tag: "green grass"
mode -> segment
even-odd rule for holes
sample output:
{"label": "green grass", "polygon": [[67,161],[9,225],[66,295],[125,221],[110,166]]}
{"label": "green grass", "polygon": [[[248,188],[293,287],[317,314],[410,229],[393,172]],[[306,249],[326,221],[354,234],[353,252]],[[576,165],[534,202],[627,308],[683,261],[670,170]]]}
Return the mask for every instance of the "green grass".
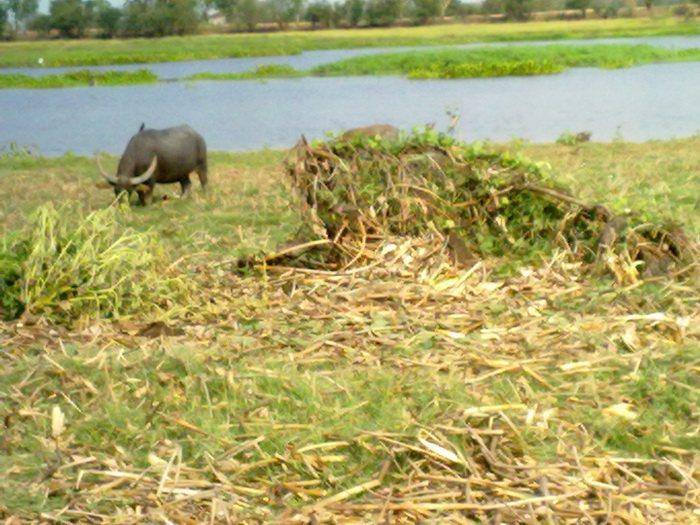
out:
{"label": "green grass", "polygon": [[405,75],[411,78],[454,78],[492,76],[546,74],[556,73],[572,67],[592,67],[611,68],[626,67],[657,62],[700,60],[700,49],[669,50],[646,45],[620,45],[589,45],[585,46],[571,45],[523,46],[490,49],[448,50],[431,50],[355,57],[330,64],[319,65],[312,69],[314,74],[335,76],[381,74]]}
{"label": "green grass", "polygon": [[5,75],[0,75],[0,89],[15,88],[56,88],[82,86],[108,86],[132,84],[155,83],[159,81],[158,76],[148,69],[141,69],[134,72],[120,72],[116,71],[100,72],[92,72],[87,70],[34,77],[19,74]]}
{"label": "green grass", "polygon": [[509,76],[525,76],[560,73],[564,70],[564,66],[547,61],[531,60],[492,63],[464,64],[454,63],[439,65],[431,65],[411,70],[407,76],[412,79],[436,79],[475,78]]}
{"label": "green grass", "polygon": [[[159,185],[155,202],[146,208],[108,208],[114,194],[102,185],[93,159],[71,156],[48,159],[15,152],[0,156],[0,176],[14,182],[0,187],[0,219],[6,240],[31,234],[31,248],[49,253],[57,246],[32,213],[64,226],[54,239],[78,236],[96,259],[124,235],[151,240],[180,278],[189,282],[184,308],[165,318],[147,309],[104,317],[72,315],[69,323],[54,323],[39,311],[18,321],[0,323],[0,408],[5,426],[0,441],[0,508],[7,517],[77,522],[89,512],[110,524],[128,518],[145,502],[171,518],[210,519],[214,499],[235,519],[274,523],[284,514],[308,516],[305,506],[368,482],[380,483],[318,511],[368,521],[379,515],[371,509],[357,510],[352,504],[381,505],[419,486],[414,502],[464,502],[463,483],[445,488],[426,477],[471,479],[476,502],[501,502],[519,491],[529,498],[545,477],[555,494],[562,479],[600,483],[572,501],[595,507],[598,488],[607,504],[619,495],[605,484],[620,486],[626,499],[645,482],[654,483],[653,505],[636,502],[639,519],[692,523],[692,503],[671,499],[699,480],[692,466],[698,461],[700,335],[696,321],[700,300],[699,282],[664,279],[621,288],[604,278],[588,279],[553,256],[499,279],[488,260],[465,279],[465,270],[431,271],[400,266],[343,276],[274,270],[238,272],[234,257],[277,250],[295,236],[300,226],[298,203],[279,167],[284,152],[268,151],[210,154],[211,192],[179,200],[175,188]],[[697,180],[699,138],[661,142],[561,145],[517,142],[489,146],[551,165],[550,176],[572,188],[581,199],[678,219],[696,241],[700,235]],[[429,455],[425,439],[469,460],[468,467]],[[462,511],[458,518],[486,524],[494,513]],[[84,236],[74,226],[82,217],[101,238]],[[433,509],[423,516],[450,524],[451,513]],[[35,266],[42,273],[56,264],[56,255]],[[134,269],[124,264],[123,275],[134,276]],[[530,467],[507,470],[509,462]]]}
{"label": "green grass", "polygon": [[0,43],[0,67],[35,67],[40,64],[44,67],[163,62],[232,57],[286,55],[320,49],[342,49],[364,47],[379,47],[459,44],[479,42],[496,42],[642,36],[697,35],[700,31],[699,22],[678,20],[671,18],[633,18],[635,19],[591,20],[575,22],[547,22],[488,24],[456,24],[403,28],[345,30],[304,31],[258,34],[202,35],[153,39],[95,40],[72,40]]}
{"label": "green grass", "polygon": [[[155,228],[169,249],[178,253],[202,251],[203,255],[213,251],[219,253],[233,251],[230,255],[244,255],[263,248],[271,248],[287,236],[294,223],[290,221],[295,212],[283,210],[289,198],[288,190],[276,182],[272,173],[261,173],[257,179],[251,178],[250,173],[260,172],[281,159],[284,152],[263,150],[249,153],[211,153],[209,157],[215,167],[210,175],[214,189],[206,198],[198,189],[198,182],[193,183],[193,200],[180,200],[178,184],[158,187],[158,201],[153,206],[131,209],[129,216],[122,217],[123,225],[143,233]],[[103,181],[94,159],[69,155],[54,159],[21,154],[4,155],[0,164],[0,174],[13,177],[13,187],[6,186],[0,191],[7,204],[0,212],[0,223],[6,228],[5,233],[25,223],[27,212],[47,203],[58,205],[67,201],[81,201],[87,210],[97,210],[109,205],[114,197],[110,187]],[[106,156],[103,164],[108,171],[115,171],[118,158]],[[193,204],[199,212],[191,214]],[[41,179],[42,184],[36,184],[37,176]]]}
{"label": "green grass", "polygon": [[302,73],[291,66],[272,64],[267,65],[258,65],[255,70],[249,72],[239,73],[217,74],[205,72],[197,73],[184,78],[183,80],[230,80],[253,79],[282,78],[302,77]]}
{"label": "green grass", "polygon": [[[547,74],[558,73],[572,67],[588,67],[617,68],[652,63],[700,60],[700,49],[671,50],[645,45],[622,45],[591,45],[585,46],[569,45],[523,46],[492,49],[448,50],[432,50],[357,57],[315,67],[308,71],[299,71],[290,66],[274,64],[259,66],[251,72],[215,74],[204,72],[191,75],[183,80],[226,80],[284,78],[294,78],[308,75],[333,76],[372,75],[404,75],[414,79],[439,78],[444,79]],[[110,85],[158,82],[158,76],[145,68],[133,73],[117,72],[93,73],[86,71],[34,78],[24,75],[10,75],[0,76],[0,88],[40,88],[97,85]]]}
{"label": "green grass", "polygon": [[694,189],[698,181],[698,160],[689,154],[688,147],[695,147],[700,139],[696,137],[688,140],[668,141],[652,141],[645,143],[628,143],[621,139],[608,144],[589,142],[574,146],[558,145],[543,145],[524,143],[518,146],[521,154],[548,162],[557,167],[560,180],[576,194],[586,201],[613,205],[618,211],[633,210],[639,213],[660,214],[683,224],[696,236],[700,236],[700,215],[696,212],[700,196]]}

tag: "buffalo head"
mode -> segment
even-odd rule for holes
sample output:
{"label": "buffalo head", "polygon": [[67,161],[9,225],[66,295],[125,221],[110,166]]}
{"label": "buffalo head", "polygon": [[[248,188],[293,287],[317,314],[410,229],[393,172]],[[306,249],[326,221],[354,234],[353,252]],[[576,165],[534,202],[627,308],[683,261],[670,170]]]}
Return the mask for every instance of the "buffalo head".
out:
{"label": "buffalo head", "polygon": [[153,175],[157,168],[157,156],[154,156],[147,170],[143,173],[137,176],[133,176],[126,174],[122,174],[115,176],[108,174],[100,162],[100,158],[99,154],[96,158],[99,169],[103,176],[114,188],[115,195],[119,196],[123,193],[127,193],[129,196],[139,186],[148,181]]}

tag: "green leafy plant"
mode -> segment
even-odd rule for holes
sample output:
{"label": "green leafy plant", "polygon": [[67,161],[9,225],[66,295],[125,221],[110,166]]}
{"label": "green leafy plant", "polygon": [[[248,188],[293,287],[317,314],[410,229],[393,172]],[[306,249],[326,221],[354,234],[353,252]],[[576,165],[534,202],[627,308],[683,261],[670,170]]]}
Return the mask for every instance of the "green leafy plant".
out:
{"label": "green leafy plant", "polygon": [[68,204],[58,207],[48,204],[36,210],[25,228],[6,241],[0,253],[0,301],[6,309],[6,316],[12,317],[24,312],[57,320],[69,320],[84,316],[94,317],[105,316],[115,317],[150,312],[165,313],[176,306],[190,289],[186,279],[172,275],[167,270],[167,262],[155,236],[150,233],[140,233],[122,225],[121,216],[127,212],[116,206],[75,217],[75,206]]}

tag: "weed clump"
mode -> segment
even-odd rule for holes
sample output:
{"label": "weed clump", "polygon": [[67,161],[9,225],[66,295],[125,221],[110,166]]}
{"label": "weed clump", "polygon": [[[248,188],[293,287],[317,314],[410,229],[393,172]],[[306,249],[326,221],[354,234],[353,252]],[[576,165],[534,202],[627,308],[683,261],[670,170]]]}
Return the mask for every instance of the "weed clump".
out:
{"label": "weed clump", "polygon": [[190,75],[184,80],[232,80],[255,79],[278,78],[291,78],[301,76],[301,73],[291,66],[282,64],[264,64],[262,65],[257,65],[255,69],[251,71],[240,73],[219,73],[201,72]]}
{"label": "weed clump", "polygon": [[139,233],[124,225],[120,219],[124,211],[118,207],[112,207],[75,218],[74,205],[67,204],[57,208],[49,204],[37,209],[24,229],[5,241],[0,251],[0,302],[6,318],[15,318],[21,315],[47,317],[54,321],[69,321],[84,317],[118,317],[169,311],[185,296],[189,286],[184,279],[168,274],[165,255],[155,237],[149,233]]}
{"label": "weed clump", "polygon": [[285,168],[287,173],[310,210],[322,235],[333,242],[323,247],[328,252],[321,262],[330,268],[347,267],[350,262],[372,263],[388,239],[405,237],[430,241],[437,253],[441,245],[449,250],[454,262],[469,264],[483,258],[496,258],[507,266],[538,263],[557,250],[564,250],[572,261],[589,268],[607,268],[622,282],[633,281],[639,277],[671,273],[695,261],[698,249],[686,239],[681,227],[666,222],[652,223],[633,214],[618,216],[605,206],[582,202],[564,188],[551,182],[543,164],[486,149],[480,143],[465,144],[430,129],[414,133],[398,141],[385,141],[361,137],[350,142],[336,140],[311,146],[301,139]]}
{"label": "weed clump", "polygon": [[418,68],[409,72],[407,76],[411,79],[441,79],[474,78],[509,76],[526,76],[561,73],[566,68],[561,64],[554,63],[548,60],[539,61],[529,60],[489,63],[480,62],[475,64],[469,63],[462,63],[432,64],[426,67]]}

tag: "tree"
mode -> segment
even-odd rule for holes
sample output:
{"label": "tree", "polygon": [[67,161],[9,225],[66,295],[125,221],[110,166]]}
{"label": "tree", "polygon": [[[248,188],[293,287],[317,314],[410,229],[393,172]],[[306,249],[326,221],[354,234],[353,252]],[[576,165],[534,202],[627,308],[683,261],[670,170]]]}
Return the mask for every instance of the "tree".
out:
{"label": "tree", "polygon": [[470,15],[477,14],[479,9],[478,6],[470,2],[463,2],[459,0],[453,0],[447,8],[445,14],[447,16],[451,16],[457,18],[465,18]]}
{"label": "tree", "polygon": [[124,6],[124,25],[126,32],[132,35],[156,36],[152,29],[153,24],[153,10],[149,8],[149,4],[148,0],[127,0]]}
{"label": "tree", "polygon": [[567,0],[565,5],[567,9],[580,10],[582,18],[586,19],[586,13],[587,9],[591,6],[593,0]]}
{"label": "tree", "polygon": [[150,37],[160,37],[170,35],[182,35],[195,32],[198,26],[199,16],[195,0],[127,0],[124,10],[125,26],[127,32],[134,35]]}
{"label": "tree", "polygon": [[96,25],[102,32],[102,36],[105,38],[113,38],[118,33],[119,27],[123,14],[121,9],[112,6],[106,2],[107,5],[102,5],[98,8],[96,18]]}
{"label": "tree", "polygon": [[446,13],[452,2],[452,0],[413,0],[415,17],[422,23],[426,23],[433,19],[444,19]]}
{"label": "tree", "polygon": [[440,16],[441,6],[441,0],[413,0],[415,10],[414,15],[420,23],[426,23],[432,19]]}
{"label": "tree", "polygon": [[91,2],[84,2],[81,0],[52,0],[50,6],[50,20],[51,28],[58,30],[59,34],[63,37],[81,38],[92,21],[94,4]]}
{"label": "tree", "polygon": [[509,20],[525,21],[529,18],[531,11],[529,4],[529,0],[505,0],[504,7],[504,13]]}
{"label": "tree", "polygon": [[365,0],[346,0],[342,6],[342,17],[350,27],[357,27],[360,23],[364,14],[365,6]]}
{"label": "tree", "polygon": [[484,0],[482,4],[482,9],[484,13],[488,15],[493,14],[504,14],[505,10],[504,0]]}
{"label": "tree", "polygon": [[400,20],[405,4],[402,0],[368,0],[365,10],[368,22],[370,26],[376,26],[380,27],[393,25]]}
{"label": "tree", "polygon": [[38,0],[6,0],[5,4],[6,14],[11,14],[11,17],[14,22],[14,30],[19,31],[24,25],[27,20],[35,14],[37,13],[38,7]]}
{"label": "tree", "polygon": [[329,28],[333,26],[335,21],[334,10],[333,6],[327,0],[317,0],[308,6],[304,18],[311,23],[313,30],[318,27]]}
{"label": "tree", "polygon": [[51,23],[51,16],[48,14],[39,14],[31,19],[29,25],[29,29],[35,31],[43,37],[48,37],[50,34],[52,28]]}
{"label": "tree", "polygon": [[258,0],[238,0],[238,5],[237,9],[240,22],[246,27],[248,31],[253,32],[255,29],[257,24],[260,20],[262,12],[261,5]]}
{"label": "tree", "polygon": [[4,3],[0,3],[0,38],[5,38],[8,24],[8,9]]}
{"label": "tree", "polygon": [[260,19],[262,14],[262,4],[257,0],[213,0],[214,4],[225,17],[227,21],[244,27],[249,31],[254,31],[256,27],[257,23]]}
{"label": "tree", "polygon": [[299,19],[301,15],[303,6],[303,0],[268,0],[267,5],[268,13],[272,21],[273,21],[279,25],[280,29],[284,29],[286,25]]}

